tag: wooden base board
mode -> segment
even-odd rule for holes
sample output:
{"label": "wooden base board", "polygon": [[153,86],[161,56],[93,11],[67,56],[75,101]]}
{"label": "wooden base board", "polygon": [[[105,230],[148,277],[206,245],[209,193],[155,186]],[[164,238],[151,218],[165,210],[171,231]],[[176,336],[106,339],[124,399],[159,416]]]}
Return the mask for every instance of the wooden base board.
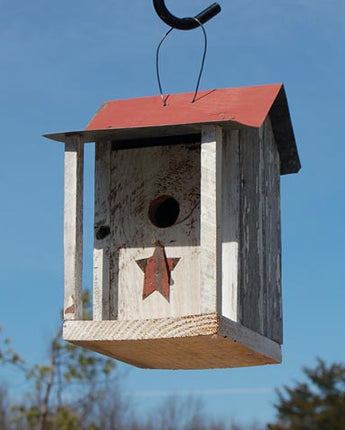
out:
{"label": "wooden base board", "polygon": [[166,319],[127,321],[68,321],[64,322],[63,335],[64,339],[69,342],[141,368],[174,369],[196,369],[240,367],[270,364],[277,364],[281,362],[281,350],[280,345],[224,317],[214,314],[200,315]]}

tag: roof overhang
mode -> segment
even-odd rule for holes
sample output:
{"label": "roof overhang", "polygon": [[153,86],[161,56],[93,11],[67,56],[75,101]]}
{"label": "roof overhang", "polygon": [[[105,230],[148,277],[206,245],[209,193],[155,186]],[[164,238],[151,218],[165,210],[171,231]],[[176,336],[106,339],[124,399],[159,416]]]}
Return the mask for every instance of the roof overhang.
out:
{"label": "roof overhang", "polygon": [[237,129],[248,127],[260,128],[267,117],[270,117],[273,131],[280,155],[281,167],[281,174],[294,173],[298,172],[301,167],[296,146],[285,90],[282,84],[273,84],[260,86],[225,89],[221,89],[199,92],[196,101],[192,103],[193,93],[176,94],[168,96],[166,106],[163,106],[161,97],[157,96],[104,102],[85,130],[50,134],[44,136],[57,141],[65,142],[68,136],[78,135],[83,143],[107,140],[114,142],[127,142],[127,147],[131,147],[134,141],[144,139],[148,142],[152,139],[162,137],[185,136],[200,134],[203,125],[212,124],[220,125],[224,128]]}

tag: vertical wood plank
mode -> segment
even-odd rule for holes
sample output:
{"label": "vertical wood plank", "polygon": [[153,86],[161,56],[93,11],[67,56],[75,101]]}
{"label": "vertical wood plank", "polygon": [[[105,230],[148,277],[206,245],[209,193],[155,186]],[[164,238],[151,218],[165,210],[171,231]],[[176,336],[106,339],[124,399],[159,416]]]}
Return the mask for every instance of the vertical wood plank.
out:
{"label": "vertical wood plank", "polygon": [[221,209],[222,193],[221,189],[222,181],[222,129],[217,126],[204,126],[202,130],[201,159],[201,176],[200,193],[201,209],[200,248],[200,284],[201,306],[201,313],[221,312],[221,252],[220,240],[221,236]]}
{"label": "vertical wood plank", "polygon": [[240,235],[240,224],[239,220],[240,214],[240,176],[239,153],[239,130],[233,130],[226,133],[223,146],[222,169],[222,315],[234,321],[238,322],[238,296],[240,265],[239,251]]}
{"label": "vertical wood plank", "polygon": [[82,301],[82,270],[83,248],[83,160],[84,147],[78,136],[73,135],[66,138],[65,149],[65,170],[64,193],[64,299],[64,320],[81,320],[83,316]]}
{"label": "vertical wood plank", "polygon": [[261,131],[264,144],[264,158],[266,167],[263,173],[263,231],[264,233],[263,240],[266,256],[265,263],[263,270],[266,275],[265,292],[265,310],[266,318],[264,324],[265,335],[271,339],[281,344],[283,342],[282,323],[282,305],[281,282],[281,243],[280,188],[280,159],[271,125],[270,119],[268,117],[263,126]]}
{"label": "vertical wood plank", "polygon": [[110,209],[109,204],[110,182],[110,169],[111,147],[111,142],[105,141],[95,143],[95,207],[94,230],[95,234],[94,239],[94,258],[93,281],[93,317],[94,321],[110,320],[110,290],[109,261],[109,247],[111,235],[110,232]]}
{"label": "vertical wood plank", "polygon": [[240,253],[241,257],[240,296],[240,318],[241,324],[259,333],[263,334],[264,330],[263,323],[265,317],[264,313],[263,292],[264,285],[263,272],[263,256],[264,252],[262,241],[262,229],[263,225],[261,213],[262,197],[261,173],[262,165],[262,143],[259,137],[259,131],[256,129],[246,128],[240,132],[241,195],[240,210],[241,240],[241,248]]}
{"label": "vertical wood plank", "polygon": [[240,249],[241,269],[240,273],[239,318],[241,324],[277,342],[282,343],[281,293],[280,284],[280,181],[279,156],[269,119],[259,130],[249,128],[240,132],[240,158],[241,178],[240,201]]}

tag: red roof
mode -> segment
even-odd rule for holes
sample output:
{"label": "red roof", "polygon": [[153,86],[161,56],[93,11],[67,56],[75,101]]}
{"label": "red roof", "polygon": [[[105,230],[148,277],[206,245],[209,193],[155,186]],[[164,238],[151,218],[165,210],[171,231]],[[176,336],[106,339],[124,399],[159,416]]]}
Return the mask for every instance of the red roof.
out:
{"label": "red roof", "polygon": [[199,92],[196,102],[192,103],[193,93],[176,94],[168,96],[166,107],[159,96],[122,100],[109,101],[104,103],[86,128],[86,130],[132,128],[137,127],[148,127],[203,123],[230,121],[253,127],[260,127],[267,116],[282,86],[279,84],[271,85],[239,88],[221,89]]}
{"label": "red roof", "polygon": [[[217,124],[235,127],[239,126],[261,127],[266,118],[270,116],[281,160],[282,173],[290,173],[299,171],[300,165],[283,84],[272,84],[259,86],[224,89],[217,89],[199,92],[196,101],[192,104],[193,93],[176,94],[167,96],[167,105],[163,106],[161,97],[157,96],[104,102],[84,131],[71,133],[79,133],[84,142],[107,138],[113,141],[149,138],[163,136],[189,135],[201,131],[201,124]],[[64,141],[66,136],[70,133],[58,133],[47,137],[57,140]]]}

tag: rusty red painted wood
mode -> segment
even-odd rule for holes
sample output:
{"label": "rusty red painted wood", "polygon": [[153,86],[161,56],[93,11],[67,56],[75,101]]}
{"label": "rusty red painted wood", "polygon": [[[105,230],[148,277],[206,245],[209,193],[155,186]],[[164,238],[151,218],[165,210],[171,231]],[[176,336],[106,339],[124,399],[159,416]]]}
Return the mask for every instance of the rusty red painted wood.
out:
{"label": "rusty red painted wood", "polygon": [[151,127],[171,125],[206,123],[230,121],[253,127],[261,127],[279,93],[282,88],[281,84],[268,85],[238,88],[221,89],[199,92],[198,97],[195,103],[191,103],[193,93],[187,93],[170,95],[167,100],[167,106],[163,107],[160,96],[110,101],[104,103],[86,128],[86,130],[133,128],[138,127]]}
{"label": "rusty red painted wood", "polygon": [[171,272],[179,262],[180,258],[167,258],[164,248],[158,241],[153,254],[150,258],[135,261],[144,273],[144,278],[143,299],[145,299],[155,291],[160,292],[169,302],[170,298],[170,292]]}

